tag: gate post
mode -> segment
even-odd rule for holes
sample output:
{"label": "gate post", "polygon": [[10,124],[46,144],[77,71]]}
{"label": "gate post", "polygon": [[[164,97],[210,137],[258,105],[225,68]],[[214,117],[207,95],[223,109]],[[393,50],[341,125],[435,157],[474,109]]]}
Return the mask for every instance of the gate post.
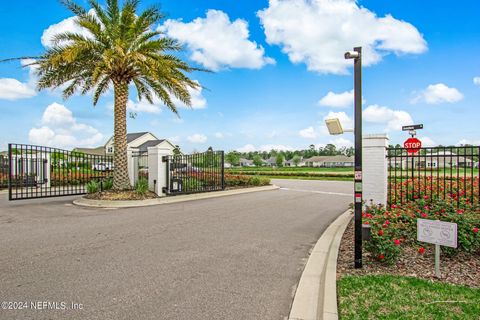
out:
{"label": "gate post", "polygon": [[167,162],[163,162],[163,156],[169,156],[173,155],[173,151],[169,148],[156,146],[152,147],[148,147],[148,174],[149,190],[156,193],[159,196],[165,196],[165,194],[162,189],[167,186]]}
{"label": "gate post", "polygon": [[380,204],[387,206],[388,185],[387,149],[389,140],[386,134],[372,134],[363,136],[363,187],[363,198],[368,205],[372,199],[373,204]]}
{"label": "gate post", "polygon": [[134,154],[133,154],[135,150],[128,148],[127,151],[127,160],[128,172],[131,186],[134,187],[138,179],[138,157],[134,156]]}

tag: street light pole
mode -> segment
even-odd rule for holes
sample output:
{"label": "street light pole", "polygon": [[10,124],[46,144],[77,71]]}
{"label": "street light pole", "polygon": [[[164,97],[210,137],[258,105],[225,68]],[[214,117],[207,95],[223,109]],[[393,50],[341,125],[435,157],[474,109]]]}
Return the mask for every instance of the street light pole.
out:
{"label": "street light pole", "polygon": [[362,76],[361,71],[362,47],[355,47],[353,52],[349,52],[345,53],[345,59],[354,59],[354,127],[355,149],[355,169],[354,192],[354,218],[355,228],[354,241],[355,245],[354,252],[354,264],[355,268],[362,268],[362,208],[363,204],[362,189]]}

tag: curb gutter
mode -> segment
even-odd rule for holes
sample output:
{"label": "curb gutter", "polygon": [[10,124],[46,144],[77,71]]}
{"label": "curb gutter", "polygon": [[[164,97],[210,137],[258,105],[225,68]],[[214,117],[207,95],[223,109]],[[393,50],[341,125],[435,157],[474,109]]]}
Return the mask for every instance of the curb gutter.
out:
{"label": "curb gutter", "polygon": [[336,269],[338,252],[342,236],[352,216],[351,210],[347,210],[334,221],[324,232],[317,242],[309,258],[301,277],[296,291],[288,320],[303,320],[338,319],[337,299],[336,288]]}
{"label": "curb gutter", "polygon": [[162,197],[153,199],[139,200],[121,200],[115,201],[99,200],[87,199],[82,197],[73,201],[74,204],[79,206],[103,208],[118,208],[141,207],[182,202],[221,197],[226,196],[242,194],[263,191],[276,190],[280,187],[273,185],[268,186],[256,187],[249,188],[229,190],[186,195],[182,195],[167,197]]}

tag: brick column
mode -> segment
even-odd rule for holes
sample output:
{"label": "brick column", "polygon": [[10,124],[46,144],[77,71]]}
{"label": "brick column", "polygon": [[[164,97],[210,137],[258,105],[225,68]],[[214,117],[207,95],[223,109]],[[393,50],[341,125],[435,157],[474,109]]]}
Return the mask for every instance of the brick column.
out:
{"label": "brick column", "polygon": [[386,207],[388,192],[388,172],[386,154],[389,140],[386,134],[372,134],[363,136],[363,186],[363,198],[367,205],[369,205],[372,199],[374,204],[382,204]]}

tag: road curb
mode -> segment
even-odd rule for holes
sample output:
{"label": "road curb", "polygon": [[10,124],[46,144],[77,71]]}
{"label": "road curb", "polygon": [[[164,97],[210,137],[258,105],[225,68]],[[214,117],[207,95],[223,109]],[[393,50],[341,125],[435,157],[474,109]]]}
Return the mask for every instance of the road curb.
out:
{"label": "road curb", "polygon": [[308,260],[299,282],[292,305],[288,320],[301,320],[338,319],[337,297],[336,290],[336,269],[339,246],[344,232],[349,222],[353,216],[351,210],[347,210],[333,222],[329,226],[318,240]]}
{"label": "road curb", "polygon": [[134,200],[112,201],[87,199],[82,197],[73,201],[75,205],[87,207],[106,208],[118,208],[141,207],[151,206],[174,203],[221,197],[256,192],[274,190],[280,189],[279,187],[274,185],[270,185],[268,186],[256,187],[213,192],[201,193],[197,194],[183,195],[142,200]]}

